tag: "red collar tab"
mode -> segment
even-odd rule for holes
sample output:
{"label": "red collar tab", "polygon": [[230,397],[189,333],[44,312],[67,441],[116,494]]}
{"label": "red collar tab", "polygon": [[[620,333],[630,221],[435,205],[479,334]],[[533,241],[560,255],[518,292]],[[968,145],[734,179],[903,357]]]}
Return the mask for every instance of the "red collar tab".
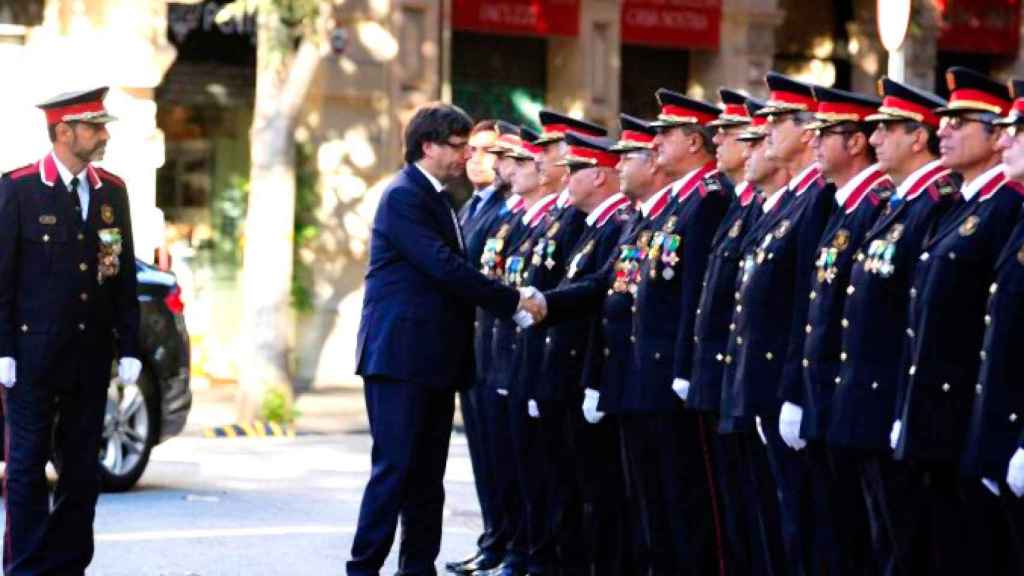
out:
{"label": "red collar tab", "polygon": [[794,191],[794,195],[798,196],[804,192],[811,184],[821,176],[821,171],[820,166],[815,165],[813,169],[809,171],[807,175],[798,183]]}
{"label": "red collar tab", "polygon": [[684,200],[696,189],[698,184],[706,177],[711,175],[717,172],[716,167],[716,162],[709,162],[696,171],[692,176],[682,183],[676,192],[676,196],[680,201]]}
{"label": "red collar tab", "polygon": [[[40,176],[43,183],[51,187],[55,186],[56,182],[59,178],[59,171],[52,152],[46,155],[38,164]],[[98,171],[93,165],[89,164],[85,168],[86,177],[92,190],[97,190],[104,185]]]}
{"label": "red collar tab", "polygon": [[528,223],[531,228],[539,224],[554,206],[557,199],[557,194],[555,194],[550,196],[550,198],[546,199],[541,207]]}
{"label": "red collar tab", "polygon": [[716,119],[718,115],[671,104],[666,104],[661,107],[659,119],[669,121],[704,125]]}
{"label": "red collar tab", "polygon": [[517,214],[525,209],[525,201],[520,195],[516,200],[512,207],[510,209],[513,214]]}
{"label": "red collar tab", "polygon": [[652,220],[658,216],[668,204],[668,201],[671,195],[670,190],[667,190],[655,203],[647,217],[648,219]]}
{"label": "red collar tab", "polygon": [[941,177],[948,175],[950,171],[939,163],[935,167],[921,175],[917,181],[912,184],[905,195],[904,200],[908,201],[912,200],[921,194],[921,192],[931,185],[936,180]]}
{"label": "red collar tab", "polygon": [[1009,180],[1004,171],[1001,170],[995,175],[979,189],[978,196],[979,201],[986,200],[994,194],[996,190]]}
{"label": "red collar tab", "polygon": [[604,209],[598,216],[595,223],[597,227],[603,226],[611,217],[616,211],[629,203],[629,199],[624,196]]}
{"label": "red collar tab", "polygon": [[620,158],[617,154],[582,146],[570,146],[566,157],[566,161],[572,164],[587,164],[596,167],[604,167],[615,168]]}
{"label": "red collar tab", "polygon": [[756,192],[755,187],[744,181],[739,184],[740,192],[738,195],[738,200],[741,206],[745,207],[750,204],[754,197]]}
{"label": "red collar tab", "polygon": [[786,91],[771,91],[768,106],[782,108],[784,112],[787,109],[794,109],[813,112],[817,111],[818,105],[813,96]]}
{"label": "red collar tab", "polygon": [[994,113],[999,115],[1004,116],[1010,107],[1010,102],[987,92],[979,90],[967,88],[953,90],[950,96],[948,109],[979,109]]}
{"label": "red collar tab", "polygon": [[914,102],[893,96],[884,96],[882,105],[879,109],[879,112],[894,116],[902,117],[926,124],[936,128],[939,124],[939,117],[933,113],[933,109],[926,107]]}
{"label": "red collar tab", "polygon": [[846,213],[850,213],[854,211],[868,192],[878,184],[886,180],[890,180],[886,174],[879,170],[875,169],[868,177],[855,188],[847,198],[843,207]]}

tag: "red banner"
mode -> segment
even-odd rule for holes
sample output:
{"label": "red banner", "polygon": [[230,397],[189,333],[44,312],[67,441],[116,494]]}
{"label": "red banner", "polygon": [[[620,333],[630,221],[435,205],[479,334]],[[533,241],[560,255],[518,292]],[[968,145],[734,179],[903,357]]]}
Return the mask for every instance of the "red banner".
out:
{"label": "red banner", "polygon": [[1002,55],[1017,55],[1019,45],[1021,5],[1019,0],[934,0],[942,15],[941,30],[938,42],[938,49],[944,51]]}
{"label": "red banner", "polygon": [[717,50],[719,46],[720,25],[722,4],[721,0],[622,0],[621,41],[624,43],[683,48]]}
{"label": "red banner", "polygon": [[497,34],[539,36],[577,36],[579,28],[579,0],[452,0],[452,29]]}

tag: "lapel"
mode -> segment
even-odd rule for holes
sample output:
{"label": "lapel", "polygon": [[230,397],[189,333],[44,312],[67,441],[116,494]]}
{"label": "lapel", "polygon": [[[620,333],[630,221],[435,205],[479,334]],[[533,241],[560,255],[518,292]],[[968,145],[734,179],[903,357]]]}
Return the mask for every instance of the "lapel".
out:
{"label": "lapel", "polygon": [[1024,217],[1022,217],[1015,228],[1010,240],[1004,246],[1001,251],[994,267],[995,271],[999,269],[1007,258],[1015,254],[1022,249],[1022,239],[1024,239]]}
{"label": "lapel", "polygon": [[[747,235],[745,235],[741,248],[741,252],[745,252],[753,246],[755,246],[761,241],[765,231],[774,229],[777,223],[781,220],[783,215],[787,213],[786,207],[778,204],[771,209],[767,214],[762,214]],[[777,201],[780,203],[785,202],[787,198],[784,196]],[[783,190],[782,194],[788,195],[792,193],[788,190]]]}
{"label": "lapel", "polygon": [[965,202],[940,223],[934,234],[929,237],[923,246],[927,248],[933,245],[951,232],[956,231],[964,220],[970,215],[974,213],[979,205],[979,195],[977,194],[969,201]]}
{"label": "lapel", "polygon": [[414,164],[409,164],[404,169],[405,175],[425,199],[426,203],[432,209],[439,224],[442,235],[454,249],[461,251],[458,239],[458,232],[454,227],[458,223],[452,221],[451,215],[454,209],[447,204],[441,194],[436,191],[433,186]]}
{"label": "lapel", "polygon": [[904,211],[908,210],[910,205],[920,199],[920,195],[910,200],[905,200],[898,205],[896,209],[890,210],[879,218],[865,237],[865,243],[873,239],[878,235],[885,231]]}

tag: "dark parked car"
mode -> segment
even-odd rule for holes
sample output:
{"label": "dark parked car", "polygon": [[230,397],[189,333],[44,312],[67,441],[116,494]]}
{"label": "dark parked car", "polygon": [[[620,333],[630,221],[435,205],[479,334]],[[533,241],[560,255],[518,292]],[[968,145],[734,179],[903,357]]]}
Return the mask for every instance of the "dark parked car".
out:
{"label": "dark parked car", "polygon": [[[173,274],[163,272],[147,264],[136,261],[141,321],[139,334],[143,368],[136,386],[126,386],[117,378],[116,361],[113,367],[99,457],[104,491],[125,491],[134,486],[146,468],[152,447],[182,431],[191,407],[192,396],[190,388],[190,343],[184,320],[180,289]],[[59,450],[55,450],[54,464],[59,469]],[[0,440],[4,430],[0,426]]]}

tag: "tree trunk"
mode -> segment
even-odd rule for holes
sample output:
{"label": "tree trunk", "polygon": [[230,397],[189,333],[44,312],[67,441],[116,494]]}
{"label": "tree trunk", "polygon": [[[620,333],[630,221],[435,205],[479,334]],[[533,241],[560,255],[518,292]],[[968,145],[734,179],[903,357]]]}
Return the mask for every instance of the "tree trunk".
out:
{"label": "tree trunk", "polygon": [[275,11],[265,6],[257,14],[257,74],[254,113],[250,145],[251,164],[250,185],[246,222],[242,286],[244,296],[240,339],[238,411],[239,421],[246,422],[259,415],[261,405],[269,390],[279,389],[291,400],[290,354],[294,325],[290,303],[294,250],[293,245],[296,187],[293,129],[323,55],[315,42],[305,39],[296,51],[288,51],[288,31]]}

